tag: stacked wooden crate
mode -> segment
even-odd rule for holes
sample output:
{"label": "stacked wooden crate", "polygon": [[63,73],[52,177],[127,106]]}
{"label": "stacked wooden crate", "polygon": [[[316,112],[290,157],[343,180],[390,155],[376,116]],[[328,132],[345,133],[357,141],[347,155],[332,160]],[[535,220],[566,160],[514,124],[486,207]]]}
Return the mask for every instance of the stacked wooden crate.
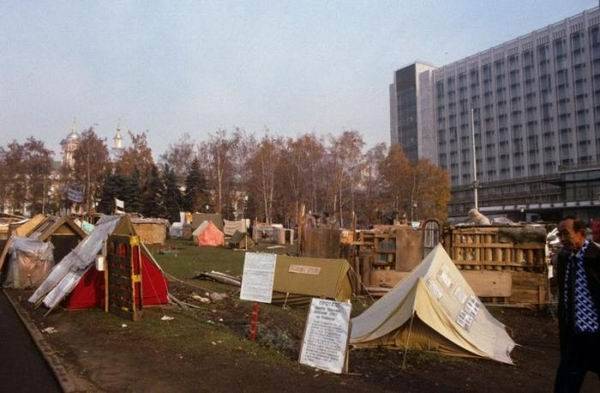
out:
{"label": "stacked wooden crate", "polygon": [[[518,305],[541,305],[547,303],[549,298],[549,288],[547,276],[547,267],[545,259],[545,243],[541,240],[545,238],[544,227],[522,226],[507,227],[491,226],[484,227],[455,227],[449,230],[446,236],[445,245],[451,257],[459,269],[465,270],[464,275],[478,277],[483,286],[488,285],[490,289],[486,295],[481,297],[490,302]],[[470,271],[482,271],[479,273],[466,273]],[[499,289],[495,292],[494,285]],[[506,283],[509,276],[510,282]]]}

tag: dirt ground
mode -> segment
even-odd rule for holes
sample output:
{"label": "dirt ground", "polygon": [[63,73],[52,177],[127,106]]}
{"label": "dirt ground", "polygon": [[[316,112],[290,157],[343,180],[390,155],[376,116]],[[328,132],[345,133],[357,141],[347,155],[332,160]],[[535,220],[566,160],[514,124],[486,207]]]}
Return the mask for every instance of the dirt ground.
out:
{"label": "dirt ground", "polygon": [[[558,360],[557,323],[551,312],[504,308],[490,308],[491,312],[508,327],[510,334],[519,345],[512,353],[514,366],[478,359],[455,358],[415,351],[407,353],[407,367],[402,370],[403,351],[379,349],[351,350],[348,375],[338,376],[299,365],[297,359],[308,308],[261,305],[259,334],[256,343],[246,339],[252,303],[239,301],[238,288],[216,283],[191,279],[199,271],[209,271],[218,267],[233,274],[240,274],[242,255],[228,250],[205,250],[181,247],[176,254],[154,255],[167,272],[171,272],[170,292],[178,298],[196,306],[186,309],[173,306],[144,309],[143,321],[131,322],[97,310],[74,311],[58,310],[44,318],[42,309],[35,310],[26,302],[27,292],[10,291],[41,329],[52,325],[57,332],[45,335],[64,360],[67,367],[80,378],[89,381],[92,391],[165,392],[310,392],[319,391],[342,392],[380,392],[391,391],[414,392],[551,392]],[[212,292],[227,293],[228,299],[207,304],[201,303],[194,295],[205,296]],[[582,392],[600,392],[600,382],[594,374],[588,374]],[[369,300],[360,298],[353,301],[353,315],[359,314],[368,304]],[[165,315],[175,319],[166,321],[160,319]]]}

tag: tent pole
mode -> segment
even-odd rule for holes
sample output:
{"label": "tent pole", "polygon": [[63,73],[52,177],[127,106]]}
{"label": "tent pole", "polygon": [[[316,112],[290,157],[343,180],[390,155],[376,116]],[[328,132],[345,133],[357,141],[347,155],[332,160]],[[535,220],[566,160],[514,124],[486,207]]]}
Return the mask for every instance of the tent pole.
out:
{"label": "tent pole", "polygon": [[412,330],[413,323],[414,317],[414,309],[410,320],[409,329],[405,345],[405,350],[403,358],[403,360],[401,368],[404,369],[406,368],[406,362],[410,337]]}

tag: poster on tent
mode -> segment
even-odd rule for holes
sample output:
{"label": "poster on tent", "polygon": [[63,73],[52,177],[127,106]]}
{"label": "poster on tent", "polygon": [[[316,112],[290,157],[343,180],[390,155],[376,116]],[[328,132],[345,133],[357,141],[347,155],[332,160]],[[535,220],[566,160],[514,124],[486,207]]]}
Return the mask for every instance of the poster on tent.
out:
{"label": "poster on tent", "polygon": [[330,300],[313,298],[311,304],[303,338],[299,361],[302,364],[335,373],[341,374],[345,368],[350,326],[351,304]]}
{"label": "poster on tent", "polygon": [[242,280],[240,294],[240,299],[265,303],[271,303],[272,299],[272,295],[276,260],[276,254],[258,253],[246,253],[245,255]]}

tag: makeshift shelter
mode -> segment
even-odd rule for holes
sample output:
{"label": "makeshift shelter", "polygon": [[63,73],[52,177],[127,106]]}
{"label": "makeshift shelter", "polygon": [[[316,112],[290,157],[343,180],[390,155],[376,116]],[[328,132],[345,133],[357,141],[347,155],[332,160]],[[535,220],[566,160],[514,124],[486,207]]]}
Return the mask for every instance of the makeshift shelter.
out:
{"label": "makeshift shelter", "polygon": [[18,224],[19,225],[11,224],[12,229],[10,234],[21,237],[25,237],[31,234],[35,228],[45,221],[47,217],[42,214],[38,214],[31,218]]}
{"label": "makeshift shelter", "polygon": [[[102,307],[105,301],[105,279],[104,272],[98,271],[95,265],[96,257],[100,254],[106,256],[105,244],[111,235],[136,236],[135,230],[127,216],[104,216],[97,223],[93,231],[81,243],[56,265],[47,278],[37,289],[29,299],[29,302],[36,304],[41,301],[47,307],[52,310],[64,300],[67,307],[71,309],[79,308]],[[141,270],[141,291],[143,295],[142,301],[144,306],[160,304],[166,304],[168,300],[168,287],[162,271],[144,244],[140,242]]]}
{"label": "makeshift shelter", "polygon": [[[253,239],[257,242],[265,242],[277,244],[282,245],[286,244],[286,229],[280,224],[272,224],[260,223],[256,222],[252,229],[252,235]],[[293,235],[289,242],[292,243],[293,241]]]}
{"label": "makeshift shelter", "polygon": [[175,239],[181,239],[183,236],[183,223],[179,222],[172,223],[169,229],[169,237]]}
{"label": "makeshift shelter", "polygon": [[210,221],[204,221],[193,233],[193,238],[195,243],[199,246],[224,246],[224,234]]}
{"label": "makeshift shelter", "polygon": [[273,303],[302,303],[310,301],[310,297],[317,297],[333,299],[343,301],[351,299],[352,293],[352,288],[349,276],[350,266],[346,259],[307,258],[303,257],[292,257],[284,255],[278,255],[276,260],[273,291],[281,294],[273,296]]}
{"label": "makeshift shelter", "polygon": [[6,269],[6,276],[2,287],[24,289],[37,287],[47,276],[54,265],[53,250],[54,248],[51,242],[43,242],[36,239],[31,239],[23,237],[17,237],[13,236],[8,246],[8,254],[10,255]]}
{"label": "makeshift shelter", "polygon": [[243,232],[236,231],[231,237],[228,241],[228,246],[231,248],[249,248],[254,247],[255,243],[252,239],[247,233]]}
{"label": "makeshift shelter", "polygon": [[224,224],[222,216],[220,213],[211,213],[213,214],[205,213],[193,213],[192,218],[191,226],[193,230],[197,229],[204,221],[211,221],[219,230],[223,230]]}
{"label": "makeshift shelter", "polygon": [[[350,276],[350,264],[344,259],[334,259],[295,257],[283,255],[277,255],[273,285],[272,304],[281,304],[300,305],[310,303],[312,297],[316,297],[334,299],[338,301],[345,301],[351,299],[352,291]],[[213,271],[209,273],[202,273],[194,278],[214,280],[232,285],[241,286],[241,282],[238,277]]]}
{"label": "makeshift shelter", "polygon": [[250,220],[244,219],[243,219],[235,221],[226,220],[225,218],[224,222],[223,231],[226,237],[227,236],[233,236],[235,232],[239,232],[244,233],[246,232],[249,226],[248,221]]}
{"label": "makeshift shelter", "polygon": [[49,242],[53,244],[54,248],[53,253],[54,261],[59,261],[78,245],[80,241],[88,235],[70,218],[66,216],[59,217],[57,216],[48,216],[32,230],[28,237],[32,239],[36,239],[43,242]]}
{"label": "makeshift shelter", "polygon": [[[59,261],[73,249],[86,235],[74,221],[67,217],[36,215],[30,220],[15,228],[11,237],[0,254],[0,271],[9,256],[9,266],[6,270],[11,275],[3,285],[18,288],[24,288],[24,281],[17,278],[29,276],[27,288],[35,287],[44,279],[49,271],[54,265],[55,261]],[[50,258],[45,253],[51,252]]]}
{"label": "makeshift shelter", "polygon": [[156,218],[132,218],[131,222],[136,232],[144,244],[154,244],[163,245],[166,240],[168,221],[164,219]]}
{"label": "makeshift shelter", "polygon": [[385,346],[395,348],[426,350],[436,350],[450,355],[483,357],[512,365],[510,354],[515,344],[506,332],[505,327],[490,314],[471,289],[442,246],[438,245],[428,255],[409,275],[389,292],[360,315],[352,319],[351,344],[357,347],[376,347]]}

